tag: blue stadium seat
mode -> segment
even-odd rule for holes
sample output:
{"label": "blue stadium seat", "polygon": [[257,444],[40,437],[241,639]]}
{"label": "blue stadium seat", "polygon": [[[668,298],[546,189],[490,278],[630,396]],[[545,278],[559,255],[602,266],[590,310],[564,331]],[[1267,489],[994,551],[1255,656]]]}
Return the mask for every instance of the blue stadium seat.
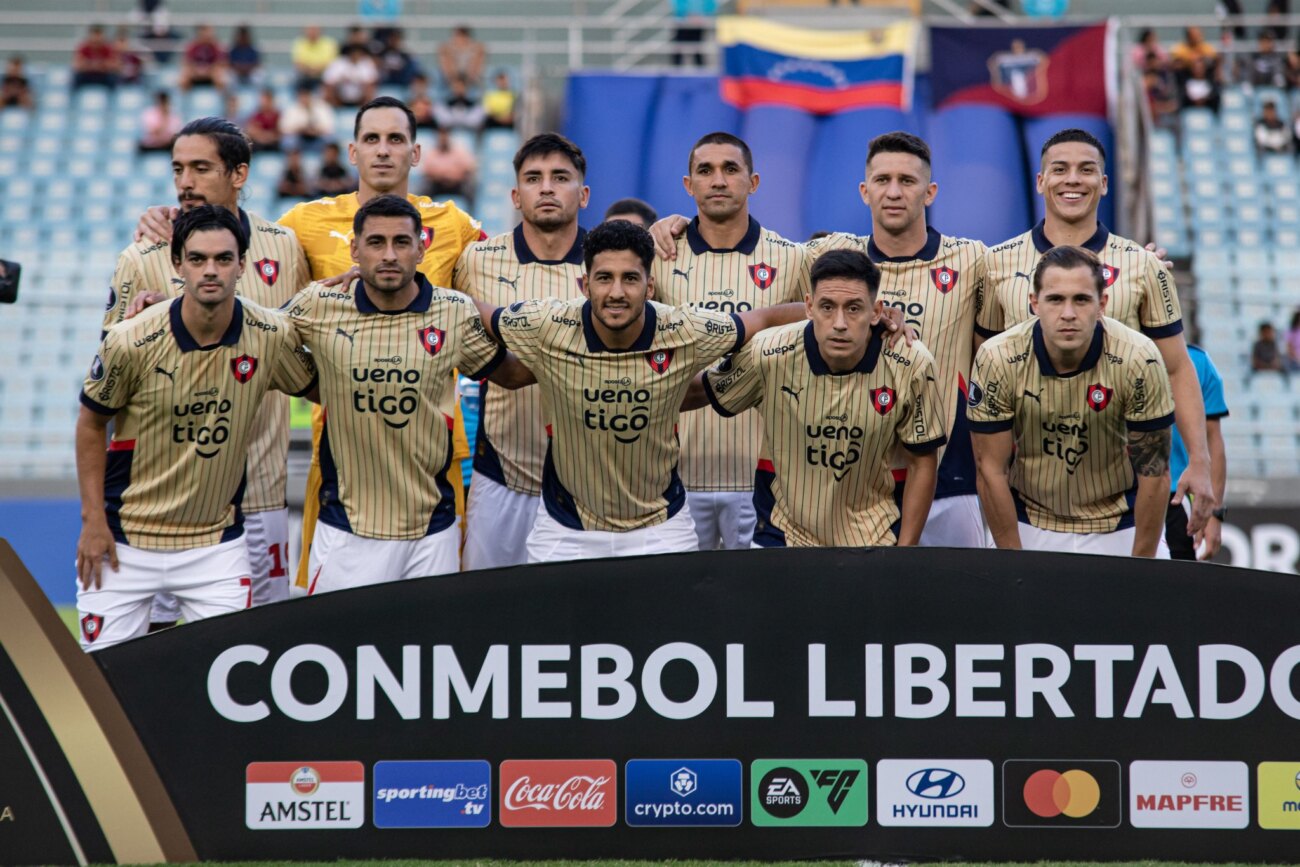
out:
{"label": "blue stadium seat", "polygon": [[1192,108],[1183,108],[1180,113],[1183,131],[1191,133],[1202,133],[1216,130],[1218,126],[1218,119],[1212,110],[1205,108]]}
{"label": "blue stadium seat", "polygon": [[1249,114],[1253,107],[1250,99],[1243,87],[1236,85],[1231,85],[1223,88],[1221,94],[1220,112],[1239,112],[1243,111]]}
{"label": "blue stadium seat", "polygon": [[1261,167],[1264,174],[1271,178],[1293,178],[1297,175],[1295,158],[1287,154],[1265,154],[1261,160]]}

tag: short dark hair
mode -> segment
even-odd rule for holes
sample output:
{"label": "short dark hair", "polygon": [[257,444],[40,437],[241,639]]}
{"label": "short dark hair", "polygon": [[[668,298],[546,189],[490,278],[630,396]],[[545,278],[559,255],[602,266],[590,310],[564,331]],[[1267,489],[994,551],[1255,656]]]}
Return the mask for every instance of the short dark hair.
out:
{"label": "short dark hair", "polygon": [[185,245],[191,235],[200,231],[229,230],[236,240],[238,255],[241,260],[245,257],[249,244],[249,240],[238,218],[229,210],[223,207],[206,204],[182,213],[176,220],[173,226],[170,250],[173,263],[180,263]]}
{"label": "short dark hair", "polygon": [[1050,148],[1059,144],[1074,142],[1082,143],[1094,147],[1100,154],[1103,166],[1107,158],[1105,147],[1098,138],[1085,130],[1077,128],[1069,128],[1060,131],[1053,135],[1044,143],[1040,152],[1040,163]]}
{"label": "short dark hair", "polygon": [[415,142],[417,125],[415,115],[406,103],[399,99],[389,96],[379,96],[362,105],[358,110],[354,122],[354,140],[359,137],[362,119],[364,114],[372,109],[389,108],[395,108],[403,112],[407,119],[411,140]]}
{"label": "short dark hair", "polygon": [[581,148],[563,135],[553,132],[545,132],[533,136],[523,143],[514,156],[513,167],[517,177],[524,163],[534,157],[544,157],[557,152],[567,158],[581,177],[585,178],[587,163]]}
{"label": "short dark hair", "polygon": [[931,166],[931,152],[927,143],[918,136],[902,131],[892,131],[875,137],[870,141],[867,156],[867,164],[879,153],[903,153],[918,157],[926,166],[928,170]]}
{"label": "short dark hair", "polygon": [[251,140],[239,126],[231,121],[222,117],[208,116],[191,121],[183,126],[176,138],[193,135],[207,137],[216,146],[218,154],[228,173],[233,171],[240,165],[245,165],[251,163],[252,149]]}
{"label": "short dark hair", "polygon": [[822,280],[837,278],[860,281],[867,286],[869,298],[874,299],[880,284],[881,273],[877,266],[863,253],[857,250],[841,249],[828,252],[820,256],[812,266],[810,277],[811,290],[815,292],[818,285]]}
{"label": "short dark hair", "polygon": [[393,195],[382,195],[370,199],[358,209],[353,221],[353,232],[356,239],[361,237],[366,219],[370,216],[389,217],[406,217],[412,220],[414,235],[420,235],[423,227],[422,219],[418,210],[405,198]]}
{"label": "short dark hair", "polygon": [[1045,271],[1050,268],[1057,268],[1067,270],[1085,268],[1089,270],[1099,297],[1105,292],[1105,277],[1101,260],[1096,255],[1086,248],[1068,245],[1054,247],[1042,255],[1034,271],[1032,281],[1034,294],[1041,292]]}
{"label": "short dark hair", "polygon": [[709,144],[731,145],[736,147],[741,151],[746,167],[750,174],[753,174],[754,166],[751,149],[744,140],[730,133],[720,131],[716,131],[705,135],[695,142],[691,149],[688,160],[688,174],[693,172],[695,154],[700,147]]}
{"label": "short dark hair", "polygon": [[595,256],[602,252],[629,250],[635,253],[641,261],[647,273],[651,270],[655,253],[653,239],[647,230],[627,221],[615,220],[599,224],[587,234],[584,243],[584,262],[586,271],[590,272]]}
{"label": "short dark hair", "polygon": [[604,215],[605,220],[615,219],[618,215],[629,214],[635,214],[643,219],[649,226],[658,220],[657,212],[647,203],[641,199],[629,197],[618,200],[609,206]]}

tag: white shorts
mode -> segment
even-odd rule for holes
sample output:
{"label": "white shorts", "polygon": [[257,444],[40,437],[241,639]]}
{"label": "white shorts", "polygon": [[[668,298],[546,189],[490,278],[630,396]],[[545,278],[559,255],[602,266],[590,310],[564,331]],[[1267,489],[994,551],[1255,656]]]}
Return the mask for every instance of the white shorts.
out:
{"label": "white shorts", "polygon": [[700,550],[723,549],[727,550],[746,549],[750,547],[755,529],[756,519],[752,490],[741,492],[687,492],[687,501],[696,530]]}
{"label": "white shorts", "polygon": [[699,551],[698,539],[688,505],[684,505],[676,515],[657,525],[624,532],[592,531],[573,530],[560,524],[551,517],[543,505],[539,506],[535,525],[528,538],[528,562],[533,563]]}
{"label": "white shorts", "polygon": [[418,540],[382,540],[367,538],[318,522],[309,557],[309,595],[434,575],[451,574],[459,571],[459,522]]}
{"label": "white shorts", "polygon": [[[1044,530],[1019,521],[1018,526],[1022,549],[1031,550],[1123,556],[1131,556],[1137,528],[1131,527],[1107,533],[1081,534]],[[1155,559],[1170,559],[1169,551],[1162,534],[1158,544]],[[993,547],[991,534],[987,537],[989,547]]]}
{"label": "white shorts", "polygon": [[114,573],[108,563],[104,564],[100,589],[82,589],[78,583],[77,607],[81,625],[81,642],[84,650],[97,651],[148,632],[150,605],[156,594],[166,591],[178,601],[180,615],[190,622],[251,607],[252,582],[246,547],[242,538],[210,546],[180,551],[157,551],[135,548],[119,543],[116,548],[120,568]]}
{"label": "white shorts", "polygon": [[947,497],[933,502],[919,541],[921,547],[985,548],[988,535],[977,494]]}
{"label": "white shorts", "polygon": [[470,488],[466,515],[467,529],[463,558],[464,568],[468,570],[499,568],[528,563],[527,540],[535,522],[541,497],[514,491],[480,473],[474,475]]}
{"label": "white shorts", "polygon": [[[253,607],[288,599],[288,573],[289,553],[288,508],[264,511],[244,515],[244,542],[247,548],[252,577],[253,594],[252,603]],[[169,593],[160,593],[155,596],[149,621],[155,624],[172,624],[180,619],[180,606],[175,596]]]}

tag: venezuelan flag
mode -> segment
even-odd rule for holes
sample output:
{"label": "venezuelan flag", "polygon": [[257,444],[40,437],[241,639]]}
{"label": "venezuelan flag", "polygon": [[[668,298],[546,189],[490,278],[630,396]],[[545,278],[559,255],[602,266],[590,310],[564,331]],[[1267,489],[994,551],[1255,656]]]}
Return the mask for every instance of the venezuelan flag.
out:
{"label": "venezuelan flag", "polygon": [[723,100],[740,108],[768,105],[788,106],[820,115],[871,107],[910,108],[917,28],[910,19],[877,30],[827,31],[800,28],[751,17],[725,16],[718,19],[717,34],[723,55],[721,92]]}

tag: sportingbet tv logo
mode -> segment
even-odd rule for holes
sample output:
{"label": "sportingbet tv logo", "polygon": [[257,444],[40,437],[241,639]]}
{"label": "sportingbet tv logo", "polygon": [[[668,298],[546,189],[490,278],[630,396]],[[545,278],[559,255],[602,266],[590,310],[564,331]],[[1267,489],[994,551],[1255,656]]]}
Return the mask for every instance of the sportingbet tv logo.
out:
{"label": "sportingbet tv logo", "polygon": [[751,817],[756,826],[826,826],[859,827],[866,825],[868,820],[867,781],[867,764],[862,760],[827,759],[823,760],[758,760],[751,764]]}

